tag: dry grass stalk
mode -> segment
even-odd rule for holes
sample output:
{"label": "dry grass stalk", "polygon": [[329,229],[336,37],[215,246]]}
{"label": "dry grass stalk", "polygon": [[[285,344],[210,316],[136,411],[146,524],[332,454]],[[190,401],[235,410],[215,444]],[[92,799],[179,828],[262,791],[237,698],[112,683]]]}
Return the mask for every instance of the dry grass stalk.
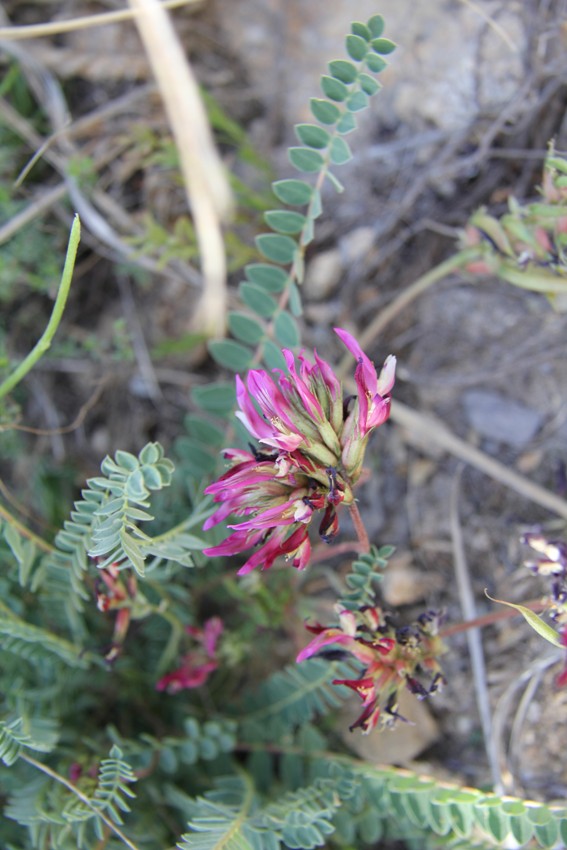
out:
{"label": "dry grass stalk", "polygon": [[203,277],[203,292],[194,319],[195,328],[209,336],[224,335],[227,300],[226,281],[226,263],[221,222],[230,212],[232,204],[230,191],[223,167],[215,146],[197,84],[169,16],[157,0],[129,0],[131,9],[136,12],[135,20],[163,99],[168,118],[179,153],[180,163],[195,227],[200,252]]}

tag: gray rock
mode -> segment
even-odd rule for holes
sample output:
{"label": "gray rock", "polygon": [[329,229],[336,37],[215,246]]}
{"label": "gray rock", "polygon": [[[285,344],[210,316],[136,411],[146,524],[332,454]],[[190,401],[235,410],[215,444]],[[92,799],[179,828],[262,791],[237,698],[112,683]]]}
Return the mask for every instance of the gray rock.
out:
{"label": "gray rock", "polygon": [[540,412],[504,396],[497,392],[485,390],[470,390],[463,394],[463,403],[466,416],[469,423],[480,436],[508,445],[516,449],[522,449],[531,441],[543,423],[544,417]]}

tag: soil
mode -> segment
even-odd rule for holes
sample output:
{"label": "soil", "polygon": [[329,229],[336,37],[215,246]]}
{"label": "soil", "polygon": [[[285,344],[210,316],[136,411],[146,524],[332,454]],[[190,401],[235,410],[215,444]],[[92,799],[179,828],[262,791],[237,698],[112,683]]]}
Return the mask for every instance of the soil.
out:
{"label": "soil", "polygon": [[[303,342],[333,361],[341,356],[330,329],[334,324],[358,331],[418,277],[454,252],[457,232],[481,203],[500,215],[510,194],[524,201],[535,198],[547,142],[554,136],[559,151],[567,148],[567,67],[554,55],[547,64],[530,53],[530,85],[522,111],[499,126],[487,114],[475,114],[464,129],[442,128],[433,147],[410,148],[408,138],[432,133],[424,118],[418,130],[398,114],[365,129],[366,144],[347,172],[345,195],[325,197],[326,211],[309,252]],[[122,263],[115,250],[95,237],[87,221],[71,297],[53,352],[39,364],[18,395],[22,430],[11,436],[26,448],[12,465],[3,460],[5,495],[15,494],[32,521],[56,527],[81,481],[97,472],[102,456],[119,448],[136,451],[150,439],[171,445],[191,408],[190,389],[219,375],[199,346],[150,358],[154,350],[189,333],[198,291],[186,268],[199,278],[197,258],[181,257],[148,272]],[[488,278],[478,282],[455,274],[433,287],[387,326],[366,348],[378,363],[394,352],[400,365],[394,399],[437,421],[468,444],[548,491],[566,498],[567,428],[566,312],[555,312],[545,298]],[[394,418],[374,439],[368,456],[373,475],[358,491],[372,541],[395,544],[397,552],[385,585],[385,599],[409,620],[425,608],[445,608],[447,624],[464,618],[455,570],[458,531],[462,534],[465,566],[474,594],[475,617],[496,610],[484,594],[516,602],[540,596],[546,587],[521,565],[527,554],[518,541],[525,530],[541,529],[555,536],[565,535],[565,521],[449,451],[428,428],[408,429]],[[531,631],[521,618],[509,618],[481,630],[487,674],[475,688],[466,635],[453,636],[444,665],[448,686],[427,704],[427,735],[400,729],[396,743],[372,756],[483,786],[493,782],[485,746],[494,754],[503,790],[539,799],[564,799],[567,792],[567,766],[557,754],[567,751],[566,692],[554,684],[565,660]],[[71,166],[84,170],[81,186],[123,240],[133,240],[150,214],[160,227],[155,239],[164,239],[186,214],[184,193],[171,163],[167,123],[138,38],[129,24],[22,42],[25,53],[58,81],[69,108],[75,154],[64,164],[41,165],[15,194],[27,203],[59,185]],[[236,159],[234,145],[220,142],[225,162],[260,194],[266,188],[265,163],[277,178],[291,175],[285,158],[288,114],[255,85],[253,73],[220,22],[228,4],[219,1],[172,15],[200,80],[230,118],[249,134],[257,151],[252,163]],[[6,345],[13,356],[24,354],[40,331],[54,290],[24,284],[4,294]],[[70,2],[8,2],[3,5],[9,22],[16,25],[73,17],[77,10]],[[36,224],[46,245],[55,245],[61,257],[70,217],[70,204],[57,198]],[[524,4],[523,10],[540,8],[539,37],[566,39],[565,4]],[[248,207],[234,230],[239,258],[262,225],[259,214]],[[477,694],[488,701],[493,729],[487,743],[479,717]],[[15,173],[25,165],[37,146],[31,141],[15,155]],[[85,3],[85,14],[112,11],[118,3]],[[230,281],[233,303],[240,274],[236,270]],[[379,148],[386,153],[379,167],[370,155]],[[33,111],[22,94],[15,104]],[[49,137],[51,116],[46,115],[44,133]]]}

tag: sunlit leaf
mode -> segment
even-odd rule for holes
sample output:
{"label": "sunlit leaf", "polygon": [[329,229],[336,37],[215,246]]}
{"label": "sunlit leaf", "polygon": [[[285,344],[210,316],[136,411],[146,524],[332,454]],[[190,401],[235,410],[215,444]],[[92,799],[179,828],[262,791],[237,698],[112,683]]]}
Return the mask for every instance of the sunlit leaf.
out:
{"label": "sunlit leaf", "polygon": [[485,589],[486,596],[494,602],[505,605],[518,611],[526,620],[532,628],[541,636],[550,643],[562,649],[564,645],[555,629],[548,624],[533,611],[525,606],[497,599],[490,596]]}

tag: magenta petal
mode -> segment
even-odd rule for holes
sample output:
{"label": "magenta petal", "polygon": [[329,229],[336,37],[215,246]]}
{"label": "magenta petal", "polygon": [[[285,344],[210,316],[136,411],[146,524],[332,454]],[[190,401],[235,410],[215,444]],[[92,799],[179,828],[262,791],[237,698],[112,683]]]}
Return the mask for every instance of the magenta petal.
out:
{"label": "magenta petal", "polygon": [[234,511],[234,507],[231,502],[228,502],[215,511],[203,524],[203,530],[207,531],[225,519]]}
{"label": "magenta petal", "polygon": [[236,531],[227,538],[221,543],[216,546],[202,550],[204,554],[210,556],[227,555],[236,554],[256,544],[262,537],[265,531],[261,530],[255,534],[244,531]]}
{"label": "magenta petal", "polygon": [[212,617],[204,623],[202,640],[203,646],[208,655],[212,658],[214,657],[217,642],[224,629],[223,623],[220,617]]}
{"label": "magenta petal", "polygon": [[381,399],[381,397],[377,396],[372,405],[366,420],[366,431],[379,426],[383,424],[390,417],[391,403],[390,398]]}
{"label": "magenta petal", "polygon": [[182,690],[196,688],[201,686],[205,683],[211,672],[217,669],[218,665],[216,661],[210,661],[193,667],[188,659],[185,665],[158,680],[156,684],[156,690],[161,691],[165,690],[172,695]]}
{"label": "magenta petal", "polygon": [[370,394],[373,396],[377,393],[377,374],[374,365],[368,356],[362,350],[360,346],[353,336],[343,329],[338,328],[334,328],[335,333],[337,334],[345,346],[354,356],[361,365],[364,385]]}
{"label": "magenta petal", "polygon": [[[294,507],[295,499],[275,506],[255,515],[249,520],[234,526],[230,526],[243,531],[245,530],[252,531],[269,528],[276,526],[289,525],[296,522],[294,515],[295,511]],[[283,515],[288,510],[288,516]]]}
{"label": "magenta petal", "polygon": [[288,429],[293,431],[294,427],[288,416],[289,406],[283,395],[270,376],[262,370],[251,370],[248,375],[248,379],[247,383],[250,394],[255,398],[268,422],[272,424],[272,432],[274,429],[274,421],[281,420]]}
{"label": "magenta petal", "polygon": [[322,647],[333,644],[347,644],[351,645],[354,641],[350,636],[346,635],[338,628],[329,628],[315,637],[297,656],[296,661],[299,663],[311,657],[319,651]]}
{"label": "magenta petal", "polygon": [[329,364],[324,360],[318,356],[316,350],[314,353],[314,357],[318,367],[324,383],[329,391],[330,396],[333,401],[337,399],[341,392],[341,384]]}
{"label": "magenta petal", "polygon": [[236,415],[252,435],[258,439],[271,433],[271,429],[256,409],[251,400],[248,392],[239,376],[236,376],[236,395],[239,406],[241,410],[236,412]]}
{"label": "magenta petal", "polygon": [[311,545],[308,537],[303,541],[296,551],[292,562],[294,567],[300,570],[306,569],[311,555]]}
{"label": "magenta petal", "polygon": [[318,419],[323,419],[324,417],[321,406],[318,400],[308,387],[303,378],[303,374],[301,377],[297,374],[294,357],[291,351],[284,349],[282,351],[289,371],[292,377],[292,381],[284,377],[280,379],[280,384],[286,387],[291,387],[299,396],[309,415]]}
{"label": "magenta petal", "polygon": [[245,575],[260,565],[264,569],[269,569],[280,552],[280,543],[276,536],[272,536],[267,542],[251,555],[251,556],[238,571],[236,575]]}

